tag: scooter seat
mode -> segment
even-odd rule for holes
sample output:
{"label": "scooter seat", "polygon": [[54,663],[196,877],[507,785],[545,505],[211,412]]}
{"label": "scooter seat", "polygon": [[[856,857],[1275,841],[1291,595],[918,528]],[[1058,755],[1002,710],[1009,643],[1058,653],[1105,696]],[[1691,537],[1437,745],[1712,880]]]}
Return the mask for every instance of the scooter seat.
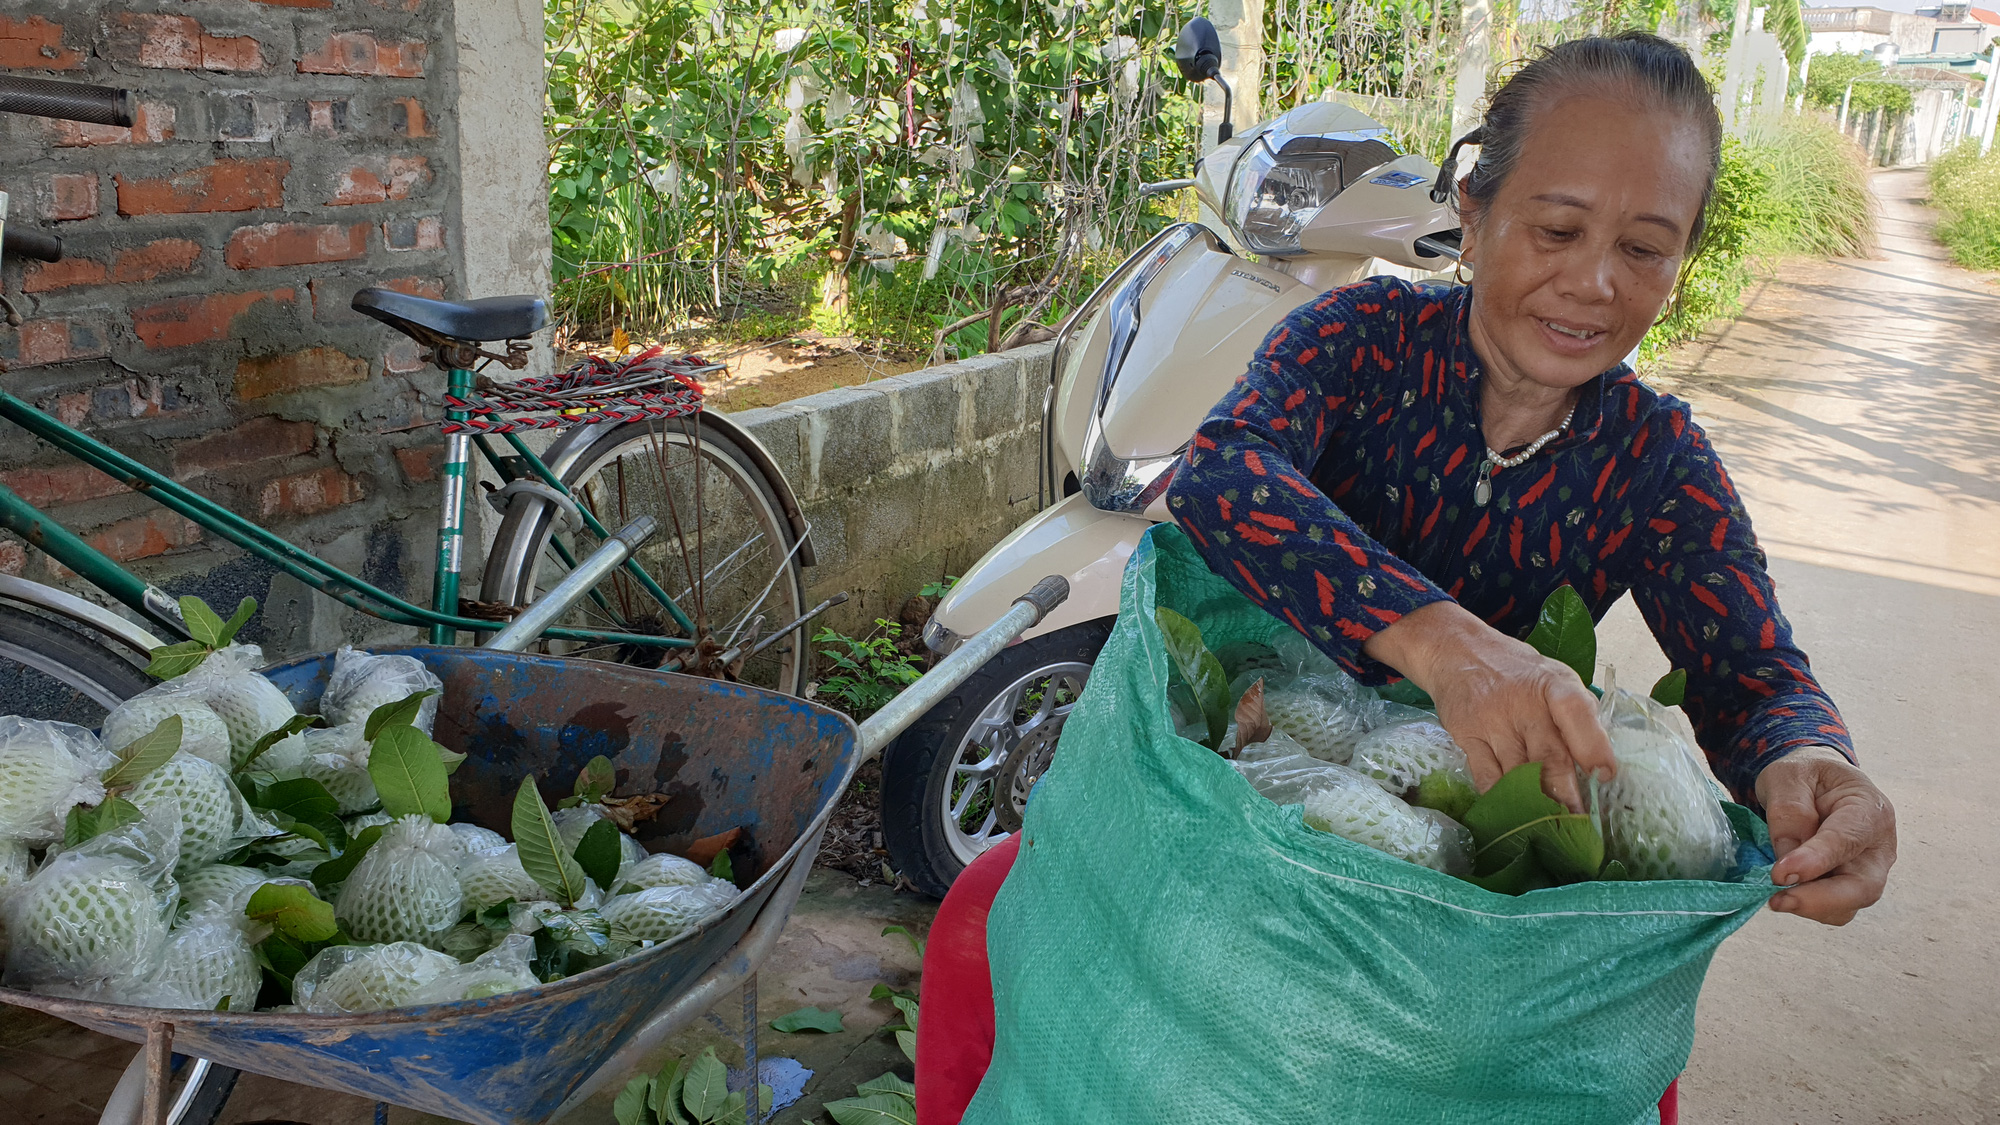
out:
{"label": "scooter seat", "polygon": [[528,295],[495,297],[463,302],[453,302],[419,297],[380,287],[368,287],[355,293],[350,307],[422,342],[438,336],[460,341],[477,342],[523,338],[548,324],[547,304],[541,297]]}

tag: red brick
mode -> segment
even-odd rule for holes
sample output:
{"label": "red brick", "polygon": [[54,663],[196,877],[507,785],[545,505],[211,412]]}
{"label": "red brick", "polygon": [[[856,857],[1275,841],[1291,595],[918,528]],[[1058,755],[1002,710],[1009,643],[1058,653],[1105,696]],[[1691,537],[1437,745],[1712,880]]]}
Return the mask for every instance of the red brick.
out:
{"label": "red brick", "polygon": [[329,347],[320,347],[290,354],[243,359],[239,363],[235,378],[235,389],[238,399],[249,400],[316,387],[344,385],[363,381],[368,377],[370,365],[365,361]]}
{"label": "red brick", "polygon": [[129,487],[106,474],[86,465],[74,463],[56,466],[24,468],[0,473],[0,484],[14,491],[29,503],[38,506],[84,502],[130,491]]}
{"label": "red brick", "polygon": [[177,514],[164,511],[115,523],[87,537],[87,542],[100,551],[120,561],[128,561],[160,555],[170,550],[199,541],[202,534],[199,526]]}
{"label": "red brick", "polygon": [[64,425],[79,426],[88,419],[91,406],[91,395],[86,392],[77,392],[60,396],[44,408]]}
{"label": "red brick", "polygon": [[142,282],[191,271],[200,259],[201,245],[189,240],[169,238],[154,241],[143,246],[121,251],[114,260],[111,271],[111,280],[116,283]]}
{"label": "red brick", "polygon": [[363,499],[364,494],[359,480],[334,466],[327,467],[273,480],[265,485],[259,497],[259,510],[262,517],[310,515]]}
{"label": "red brick", "polygon": [[27,293],[46,292],[77,285],[103,283],[107,277],[107,271],[102,263],[88,259],[65,257],[62,261],[51,263],[36,263],[24,272],[22,290]]}
{"label": "red brick", "polygon": [[224,258],[231,268],[240,270],[352,260],[366,255],[368,223],[354,224],[350,226],[268,223],[257,226],[240,228],[231,235]]}
{"label": "red brick", "polygon": [[307,103],[310,132],[315,135],[332,136],[345,131],[345,119],[348,103],[344,100],[312,100]]}
{"label": "red brick", "polygon": [[413,190],[429,183],[432,178],[427,159],[421,156],[391,156],[384,159],[371,159],[337,174],[334,192],[327,202],[331,207],[409,199]]}
{"label": "red brick", "polygon": [[304,56],[297,64],[298,73],[383,77],[419,78],[423,76],[427,45],[419,41],[382,42],[368,31],[334,32],[319,49]]}
{"label": "red brick", "polygon": [[183,480],[215,471],[306,454],[315,448],[317,429],[311,422],[292,422],[261,415],[229,429],[178,446],[173,456],[174,474]]}
{"label": "red brick", "polygon": [[276,157],[252,160],[222,160],[162,179],[130,180],[121,175],[116,177],[119,215],[134,215],[231,212],[280,207],[284,201],[284,181],[290,162]]}
{"label": "red brick", "polygon": [[246,36],[218,36],[210,34],[192,17],[154,13],[123,13],[109,26],[107,47],[110,58],[150,68],[231,72],[263,69],[261,47],[256,39]]}
{"label": "red brick", "polygon": [[39,187],[40,212],[43,217],[56,221],[74,221],[90,218],[98,214],[100,208],[99,177],[94,173],[56,174],[45,177]]}
{"label": "red brick", "polygon": [[403,218],[387,220],[381,224],[386,248],[392,251],[435,250],[443,249],[444,237],[442,221],[437,215],[420,218]]}
{"label": "red brick", "polygon": [[426,483],[436,478],[442,461],[443,451],[441,446],[432,446],[395,449],[394,454],[406,477],[412,483]]}
{"label": "red brick", "polygon": [[133,127],[121,127],[48,119],[47,124],[56,147],[78,147],[135,143],[160,143],[175,136],[176,110],[174,106],[155,102],[141,102],[135,111]]}
{"label": "red brick", "polygon": [[82,62],[81,52],[63,48],[61,44],[63,27],[40,16],[31,16],[19,22],[0,14],[0,68],[52,70],[72,69]]}
{"label": "red brick", "polygon": [[22,544],[12,539],[0,538],[0,573],[17,576],[21,574],[25,566],[26,560],[25,550]]}
{"label": "red brick", "polygon": [[393,99],[391,112],[393,131],[402,136],[413,138],[423,138],[431,136],[426,113],[421,102],[412,96]]}
{"label": "red brick", "polygon": [[314,319],[326,323],[358,322],[363,318],[350,310],[353,293],[364,287],[378,286],[417,296],[442,299],[444,295],[444,285],[440,279],[413,276],[389,279],[318,278],[309,283]]}
{"label": "red brick", "polygon": [[0,369],[13,369],[102,357],[108,354],[102,334],[90,323],[81,321],[38,320],[25,322],[11,337],[0,335],[0,364]]}
{"label": "red brick", "polygon": [[294,303],[298,296],[293,288],[176,298],[133,309],[132,316],[136,335],[146,347],[156,349],[188,346],[227,338],[234,320],[259,302],[268,300],[283,303]]}
{"label": "red brick", "polygon": [[422,357],[422,349],[412,340],[399,334],[392,337],[383,355],[384,374],[406,375],[425,370],[430,365]]}

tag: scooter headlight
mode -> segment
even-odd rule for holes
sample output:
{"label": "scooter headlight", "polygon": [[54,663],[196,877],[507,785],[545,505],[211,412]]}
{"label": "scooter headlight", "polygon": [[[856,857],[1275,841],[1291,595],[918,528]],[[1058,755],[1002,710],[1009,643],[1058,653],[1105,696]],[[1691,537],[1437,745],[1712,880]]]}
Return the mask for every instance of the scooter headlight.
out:
{"label": "scooter headlight", "polygon": [[1275,127],[1257,136],[1243,151],[1237,160],[1225,205],[1228,218],[1248,251],[1278,255],[1303,253],[1299,234],[1358,175],[1394,158],[1397,152],[1380,138],[1387,130],[1293,136]]}

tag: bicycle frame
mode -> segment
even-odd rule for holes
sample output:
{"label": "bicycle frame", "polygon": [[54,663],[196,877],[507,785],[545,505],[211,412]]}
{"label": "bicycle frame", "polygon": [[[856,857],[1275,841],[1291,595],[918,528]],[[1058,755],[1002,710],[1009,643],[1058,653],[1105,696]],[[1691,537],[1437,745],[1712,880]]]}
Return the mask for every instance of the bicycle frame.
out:
{"label": "bicycle frame", "polygon": [[[76,458],[345,605],[393,623],[428,629],[431,644],[455,644],[457,632],[493,633],[505,628],[505,623],[462,616],[457,592],[463,555],[464,511],[472,442],[467,434],[448,436],[432,606],[422,607],[381,589],[329,563],[66,424],[5,391],[0,391],[0,416]],[[9,489],[0,484],[0,523],[117,601],[185,636],[175,600],[131,573]],[[671,649],[693,647],[690,637],[670,637],[552,626],[545,636],[598,643],[628,644]],[[632,559],[623,567],[691,638],[694,624],[668,594]],[[512,433],[504,434],[515,455],[540,482],[570,496],[571,492],[526,444]],[[452,396],[461,400],[473,391],[473,372],[453,368],[449,384]],[[520,474],[482,441],[479,448],[505,480]],[[610,534],[585,505],[575,508],[600,539]],[[552,546],[567,565],[576,565],[568,551],[552,539]],[[466,412],[448,411],[447,420],[465,421]],[[608,610],[602,598],[592,593],[593,601]]]}

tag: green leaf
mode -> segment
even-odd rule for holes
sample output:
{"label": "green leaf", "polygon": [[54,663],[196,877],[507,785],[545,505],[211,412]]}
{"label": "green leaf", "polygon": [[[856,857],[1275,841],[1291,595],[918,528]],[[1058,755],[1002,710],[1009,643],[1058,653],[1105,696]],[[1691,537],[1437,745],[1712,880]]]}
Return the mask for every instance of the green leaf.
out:
{"label": "green leaf", "polygon": [[733,862],[727,849],[718,852],[710,866],[709,873],[712,877],[734,881]]}
{"label": "green leaf", "polygon": [[1532,854],[1524,852],[1498,870],[1489,874],[1466,876],[1467,881],[1495,893],[1518,896],[1534,888],[1534,879],[1536,867]]}
{"label": "green leaf", "polygon": [[893,934],[900,934],[908,941],[921,961],[925,952],[925,941],[901,925],[891,925],[883,928],[881,932],[882,936],[887,936]]}
{"label": "green leaf", "polygon": [[613,1116],[618,1125],[653,1125],[647,1104],[652,1087],[652,1080],[644,1075],[630,1080],[616,1097],[613,1106]]}
{"label": "green leaf", "polygon": [[914,1085],[891,1072],[886,1072],[879,1077],[857,1085],[856,1092],[861,1095],[881,1093],[897,1094],[914,1099],[915,1091]]}
{"label": "green leaf", "polygon": [[717,1059],[713,1048],[709,1048],[699,1057],[688,1064],[683,1082],[682,1103],[686,1110],[697,1122],[708,1121],[718,1114],[727,1098],[725,1066]]}
{"label": "green leaf", "polygon": [[272,925],[276,931],[298,941],[317,942],[331,939],[337,931],[333,906],[317,897],[310,888],[291,884],[266,883],[253,893],[245,909],[245,916]]}
{"label": "green leaf", "polygon": [[1438,769],[1419,780],[1416,805],[1438,811],[1462,823],[1469,809],[1479,796],[1476,789],[1460,775]]}
{"label": "green leaf", "polygon": [[97,806],[88,808],[80,806],[72,808],[66,816],[62,844],[65,849],[73,848],[91,838],[138,821],[144,816],[141,810],[122,797],[110,796]]}
{"label": "green leaf", "polygon": [[255,598],[246,596],[241,601],[229,620],[222,625],[217,647],[231,643],[239,631],[250,619],[256,611],[258,604]]}
{"label": "green leaf", "polygon": [[319,863],[311,872],[310,878],[314,885],[322,890],[326,890],[344,881],[374,844],[378,842],[386,825],[371,825],[360,832],[350,841],[338,857]]}
{"label": "green leaf", "polygon": [[[279,829],[281,833],[298,836],[314,841],[329,857],[336,850],[325,832],[318,826],[301,821],[281,811],[267,809],[262,811],[264,817]],[[284,866],[288,859],[272,866]]]}
{"label": "green leaf", "polygon": [[657,1118],[668,1125],[689,1125],[689,1120],[682,1105],[686,1070],[684,1060],[674,1059],[664,1066],[655,1081],[654,1091],[649,1103]]}
{"label": "green leaf", "polygon": [[235,768],[239,774],[249,769],[259,756],[283,740],[320,724],[324,720],[318,715],[295,715],[279,728],[262,736],[242,763]]}
{"label": "green leaf", "polygon": [[1497,870],[1531,848],[1531,841],[1516,831],[1533,822],[1566,814],[1565,807],[1545,794],[1541,787],[1541,762],[1529,762],[1511,769],[1469,808],[1462,823],[1472,832],[1480,857],[1488,862],[1480,870]]}
{"label": "green leaf", "polygon": [[870,995],[871,1000],[880,1001],[899,996],[913,1000],[917,1000],[917,994],[904,990],[895,989],[885,984],[878,983],[871,988]]}
{"label": "green leaf", "polygon": [[576,780],[573,793],[583,803],[596,803],[611,792],[615,784],[615,771],[612,763],[606,756],[598,755],[589,760],[580,772]]}
{"label": "green leaf", "polygon": [[531,776],[523,779],[513,809],[511,827],[519,858],[525,871],[535,882],[555,895],[560,904],[568,908],[584,893],[584,873],[574,857],[562,847],[552,817]]}
{"label": "green leaf", "polygon": [[1620,861],[1615,859],[1607,862],[1597,878],[1602,881],[1630,881],[1632,877],[1624,864]]}
{"label": "green leaf", "polygon": [[151,659],[144,673],[159,680],[169,680],[185,674],[201,664],[213,650],[202,642],[190,640],[149,650]]}
{"label": "green leaf", "polygon": [[372,710],[364,725],[363,738],[372,743],[388,727],[397,725],[414,726],[425,699],[440,694],[436,689],[423,689],[412,693],[399,700],[383,704]]}
{"label": "green leaf", "polygon": [[1565,584],[1550,594],[1543,604],[1536,624],[1527,639],[1528,643],[1543,655],[1565,664],[1577,673],[1584,684],[1589,685],[1594,677],[1596,658],[1596,641],[1591,616],[1581,597],[1572,586]]}
{"label": "green leaf", "polygon": [[1670,671],[1654,684],[1649,694],[1653,700],[1667,707],[1680,707],[1685,700],[1687,676],[1685,669],[1676,668]]}
{"label": "green leaf", "polygon": [[1559,885],[1596,878],[1604,862],[1605,845],[1599,830],[1589,814],[1566,814],[1533,829],[1533,847],[1540,867]]}
{"label": "green leaf", "polygon": [[260,790],[256,804],[259,808],[289,817],[295,830],[304,825],[314,829],[329,848],[344,848],[347,843],[345,827],[339,816],[339,802],[327,791],[322,783],[310,778],[297,778],[277,782]]}
{"label": "green leaf", "polygon": [[1381,698],[1393,702],[1429,710],[1435,710],[1435,702],[1428,693],[1408,679],[1402,679],[1395,682],[1376,689]]}
{"label": "green leaf", "polygon": [[274,931],[255,947],[259,962],[281,981],[284,989],[289,995],[295,977],[317,950],[318,943],[300,942]]}
{"label": "green leaf", "polygon": [[918,1000],[901,995],[890,998],[892,1003],[902,1015],[909,1029],[914,1032],[918,1028],[919,1005]]}
{"label": "green leaf", "polygon": [[601,887],[610,887],[616,878],[623,855],[617,827],[608,819],[597,819],[585,832],[574,852],[574,857],[584,873]]}
{"label": "green leaf", "polygon": [[183,736],[183,721],[180,715],[172,714],[163,719],[151,732],[135,740],[119,752],[119,761],[102,775],[102,781],[107,789],[117,789],[135,785],[156,768],[165,763],[181,748]]}
{"label": "green leaf", "polygon": [[1155,611],[1156,621],[1163,634],[1172,667],[1195,694],[1207,723],[1209,738],[1205,744],[1212,750],[1220,748],[1230,717],[1230,698],[1227,678],[1220,662],[1206,647],[1199,629],[1191,620],[1170,609],[1159,607]]}
{"label": "green leaf", "polygon": [[182,621],[192,639],[210,648],[219,648],[226,642],[223,638],[226,623],[198,597],[189,595],[179,598]]}
{"label": "green leaf", "polygon": [[774,1030],[786,1033],[797,1033],[808,1030],[829,1033],[845,1031],[840,1012],[836,1010],[823,1010],[813,1006],[806,1006],[777,1018],[770,1023]]}
{"label": "green leaf", "polygon": [[826,1103],[824,1107],[838,1125],[915,1125],[916,1118],[913,1100],[891,1093],[874,1093],[861,1097],[842,1099]]}
{"label": "green leaf", "polygon": [[381,730],[370,748],[368,771],[381,798],[384,812],[396,818],[417,812],[441,824],[449,821],[451,809],[448,778],[437,744],[412,726],[390,725]]}
{"label": "green leaf", "polygon": [[744,1092],[739,1091],[729,1093],[717,1113],[712,1119],[713,1125],[743,1125],[747,1121],[746,1098]]}

